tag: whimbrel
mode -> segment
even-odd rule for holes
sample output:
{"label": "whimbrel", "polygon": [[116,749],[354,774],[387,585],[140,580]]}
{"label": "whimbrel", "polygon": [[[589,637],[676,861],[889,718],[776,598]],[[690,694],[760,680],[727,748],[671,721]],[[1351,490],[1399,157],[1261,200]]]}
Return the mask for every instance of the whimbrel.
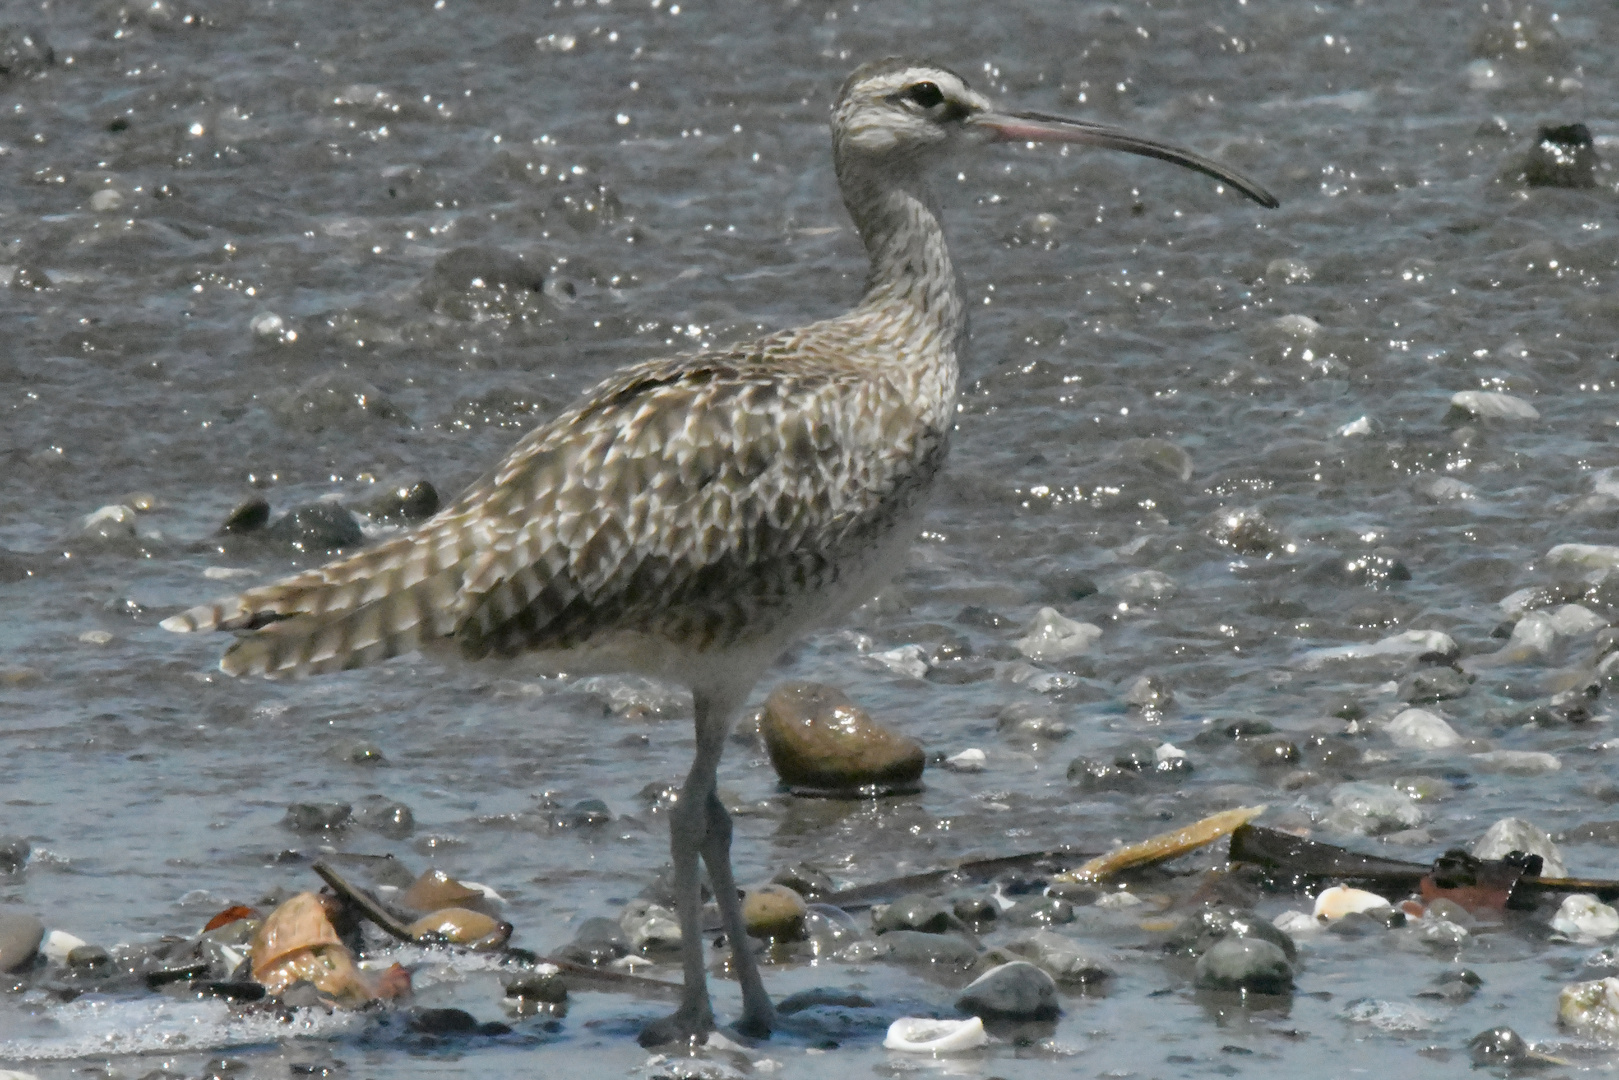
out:
{"label": "whimbrel", "polygon": [[871,260],[864,298],[847,314],[743,344],[641,363],[611,376],[552,421],[524,436],[494,469],[428,522],[371,549],[164,620],[167,630],[240,630],[220,664],[229,673],[277,676],[344,670],[445,641],[472,658],[527,653],[552,670],[638,672],[688,685],[695,705],[696,755],[671,817],[671,846],[685,985],[678,1011],[643,1031],[645,1044],[703,1036],[715,1026],[704,970],[699,862],[706,864],[742,991],[744,1034],[767,1034],[775,1018],[750,949],[729,858],[732,826],[715,787],[724,738],[759,677],[796,635],[840,617],[874,594],[899,566],[917,531],[926,496],[944,464],[953,422],[964,311],[927,173],[960,144],[1046,140],[1100,146],[1163,159],[1212,176],[1266,207],[1277,203],[1260,185],[1198,154],[1105,125],[1035,113],[1006,113],[945,67],[890,58],[860,67],[842,84],[831,122],[840,192]]}

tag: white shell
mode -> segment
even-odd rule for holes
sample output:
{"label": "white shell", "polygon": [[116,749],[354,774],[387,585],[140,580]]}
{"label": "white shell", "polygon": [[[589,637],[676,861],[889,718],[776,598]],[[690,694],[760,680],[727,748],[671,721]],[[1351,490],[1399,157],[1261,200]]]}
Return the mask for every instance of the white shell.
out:
{"label": "white shell", "polygon": [[936,1054],[961,1052],[984,1046],[988,1041],[981,1018],[975,1017],[964,1020],[935,1019],[914,1017],[903,1017],[891,1023],[883,1044],[885,1048],[903,1052]]}
{"label": "white shell", "polygon": [[1313,912],[1314,918],[1335,920],[1351,913],[1359,913],[1378,908],[1391,906],[1390,901],[1378,895],[1367,891],[1340,886],[1335,886],[1322,891],[1317,897]]}
{"label": "white shell", "polygon": [[947,758],[944,763],[945,767],[955,772],[981,772],[985,770],[987,757],[984,751],[978,748],[969,748]]}

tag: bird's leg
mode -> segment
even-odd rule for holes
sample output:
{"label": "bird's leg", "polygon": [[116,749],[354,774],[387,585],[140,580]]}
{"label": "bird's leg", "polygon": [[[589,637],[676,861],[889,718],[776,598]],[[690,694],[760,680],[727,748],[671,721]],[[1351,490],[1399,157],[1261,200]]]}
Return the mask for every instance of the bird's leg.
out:
{"label": "bird's leg", "polygon": [[721,739],[711,748],[705,746],[700,722],[696,760],[670,814],[671,846],[674,891],[681,936],[684,988],[680,1005],[673,1015],[650,1023],[640,1033],[638,1042],[647,1047],[702,1038],[716,1026],[706,984],[700,886],[699,861],[708,828],[707,803],[715,785],[715,774],[722,745]]}
{"label": "bird's leg", "polygon": [[711,790],[707,803],[707,827],[702,850],[732,953],[732,962],[737,974],[743,996],[743,1013],[735,1027],[744,1034],[764,1039],[771,1033],[775,1018],[773,1006],[763,986],[756,960],[745,926],[739,894],[735,884],[730,862],[732,821],[717,792]]}

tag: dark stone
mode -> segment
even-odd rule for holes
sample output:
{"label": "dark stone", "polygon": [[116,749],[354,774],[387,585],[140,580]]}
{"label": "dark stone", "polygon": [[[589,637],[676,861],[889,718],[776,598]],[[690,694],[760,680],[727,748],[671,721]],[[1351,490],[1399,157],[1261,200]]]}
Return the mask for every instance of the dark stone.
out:
{"label": "dark stone", "polygon": [[1245,753],[1254,764],[1261,767],[1270,767],[1291,765],[1297,763],[1301,757],[1300,749],[1293,741],[1282,735],[1278,735],[1245,742]]}
{"label": "dark stone", "polygon": [[12,873],[22,869],[26,864],[31,852],[31,844],[27,839],[12,835],[0,836],[0,873]]}
{"label": "dark stone", "polygon": [[1013,620],[995,611],[979,606],[966,606],[957,615],[955,620],[965,625],[986,629],[1001,629],[1014,625]]}
{"label": "dark stone", "polygon": [[1069,781],[1078,784],[1085,793],[1119,791],[1129,792],[1139,789],[1141,780],[1134,770],[1122,768],[1117,765],[1088,758],[1081,756],[1072,760],[1067,769],[1066,776]]}
{"label": "dark stone", "polygon": [[111,969],[111,959],[105,948],[90,943],[72,948],[65,957],[66,966],[70,969],[93,972],[103,972]]}
{"label": "dark stone", "polygon": [[1254,937],[1224,937],[1214,943],[1199,959],[1195,971],[1195,983],[1200,989],[1252,992],[1262,994],[1283,994],[1291,991],[1293,980],[1292,969],[1285,952],[1273,942]]}
{"label": "dark stone", "polygon": [[285,828],[298,833],[316,833],[345,828],[351,823],[352,805],[347,803],[335,802],[331,803],[295,803],[290,805],[281,823]]}
{"label": "dark stone", "polygon": [[597,967],[627,955],[630,950],[630,944],[621,927],[616,921],[603,917],[594,917],[584,921],[576,932],[574,940],[561,948],[557,954],[561,959]]}
{"label": "dark stone", "polygon": [[1536,144],[1525,157],[1522,176],[1525,183],[1532,187],[1591,188],[1596,186],[1595,174],[1599,163],[1591,132],[1583,122],[1564,125],[1540,127]]}
{"label": "dark stone", "polygon": [[886,950],[887,958],[897,963],[934,965],[962,969],[972,967],[978,960],[978,949],[964,938],[951,934],[938,934],[907,930],[896,930],[883,935],[878,941]]}
{"label": "dark stone", "polygon": [[963,922],[969,925],[987,922],[997,919],[1000,913],[1000,906],[991,895],[984,893],[972,893],[952,897],[950,901],[953,914]]}
{"label": "dark stone", "polygon": [[351,513],[335,503],[321,502],[293,508],[264,531],[265,538],[290,544],[301,551],[327,551],[359,546],[365,541],[362,531]]}
{"label": "dark stone", "polygon": [[1470,1061],[1474,1067],[1498,1067],[1513,1068],[1525,1064],[1530,1060],[1532,1052],[1526,1041],[1511,1028],[1503,1026],[1481,1032],[1468,1041]]}
{"label": "dark stone", "polygon": [[244,534],[258,531],[264,528],[269,522],[271,511],[270,503],[263,496],[254,496],[233,508],[220,526],[220,532],[230,534]]}
{"label": "dark stone", "polygon": [[875,1001],[856,992],[835,988],[818,987],[794,993],[776,1004],[776,1012],[781,1015],[790,1015],[807,1009],[821,1007],[848,1008],[875,1008]]}
{"label": "dark stone", "polygon": [[766,701],[761,728],[769,758],[782,782],[792,787],[825,792],[865,793],[873,789],[881,791],[914,790],[925,766],[924,750],[917,741],[882,728],[838,689],[820,684],[792,681],[778,687]]}
{"label": "dark stone", "polygon": [[1464,696],[1469,692],[1472,679],[1461,671],[1447,666],[1420,669],[1406,676],[1400,685],[1398,693],[1401,699],[1412,704],[1417,704],[1456,699]]}
{"label": "dark stone", "polygon": [[239,980],[193,981],[189,988],[200,997],[207,997],[236,1002],[252,1002],[262,1000],[267,992],[263,985],[247,979]]}
{"label": "dark stone", "polygon": [[405,523],[409,524],[424,521],[436,514],[441,506],[441,499],[435,487],[423,478],[410,486],[401,485],[390,489],[366,502],[362,508],[365,513],[374,520]]}
{"label": "dark stone", "polygon": [[1469,968],[1444,972],[1434,980],[1435,989],[1418,993],[1418,997],[1442,1000],[1454,1004],[1465,1002],[1475,996],[1482,985],[1482,978]]}
{"label": "dark stone", "polygon": [[413,813],[410,807],[400,802],[384,800],[363,807],[357,818],[359,825],[394,840],[407,838],[414,832],[415,826]]}
{"label": "dark stone", "polygon": [[1018,926],[1035,926],[1042,927],[1073,922],[1075,917],[1073,905],[1068,900],[1051,896],[1036,896],[1022,900],[1006,911],[1003,917],[1008,924]]}
{"label": "dark stone", "polygon": [[1062,568],[1043,575],[1040,580],[1044,598],[1059,604],[1075,601],[1097,594],[1099,590],[1097,583],[1089,576],[1075,569]]}
{"label": "dark stone", "polygon": [[955,1004],[959,1009],[983,1017],[1029,1020],[1053,1019],[1058,1015],[1057,990],[1053,977],[1033,963],[1020,960],[1003,964],[990,970],[967,986]]}
{"label": "dark stone", "polygon": [[578,801],[571,806],[553,816],[552,821],[554,827],[565,828],[584,828],[604,825],[612,821],[611,811],[601,799],[587,798]]}
{"label": "dark stone", "polygon": [[480,1024],[472,1015],[462,1010],[453,1008],[418,1008],[410,1011],[406,1025],[410,1031],[427,1034],[468,1034],[478,1032]]}
{"label": "dark stone", "polygon": [[1201,909],[1186,916],[1165,942],[1164,950],[1192,955],[1202,955],[1217,941],[1227,938],[1251,938],[1267,941],[1277,946],[1290,961],[1296,957],[1296,946],[1290,937],[1271,923],[1245,908],[1206,905]]}
{"label": "dark stone", "polygon": [[507,983],[505,987],[505,996],[546,1004],[560,1004],[567,999],[567,990],[561,975],[557,973],[525,973]]}
{"label": "dark stone", "polygon": [[828,895],[835,891],[834,883],[827,874],[811,864],[801,862],[777,871],[769,880],[773,883],[783,885],[797,893],[808,901]]}
{"label": "dark stone", "polygon": [[939,902],[927,896],[918,894],[902,897],[886,907],[873,920],[874,929],[879,934],[903,930],[918,931],[931,934],[943,934],[962,929],[960,920]]}

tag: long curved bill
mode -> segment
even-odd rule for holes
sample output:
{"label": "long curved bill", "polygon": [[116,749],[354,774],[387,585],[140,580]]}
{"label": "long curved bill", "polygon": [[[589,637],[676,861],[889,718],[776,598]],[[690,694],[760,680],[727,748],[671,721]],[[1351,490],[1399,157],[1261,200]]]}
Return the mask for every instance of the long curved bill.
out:
{"label": "long curved bill", "polygon": [[1033,112],[1009,113],[983,112],[972,117],[971,123],[986,130],[994,141],[1049,141],[1096,146],[1164,160],[1204,174],[1229,185],[1264,207],[1277,208],[1279,201],[1262,186],[1240,173],[1193,151],[1138,135],[1114,126]]}

